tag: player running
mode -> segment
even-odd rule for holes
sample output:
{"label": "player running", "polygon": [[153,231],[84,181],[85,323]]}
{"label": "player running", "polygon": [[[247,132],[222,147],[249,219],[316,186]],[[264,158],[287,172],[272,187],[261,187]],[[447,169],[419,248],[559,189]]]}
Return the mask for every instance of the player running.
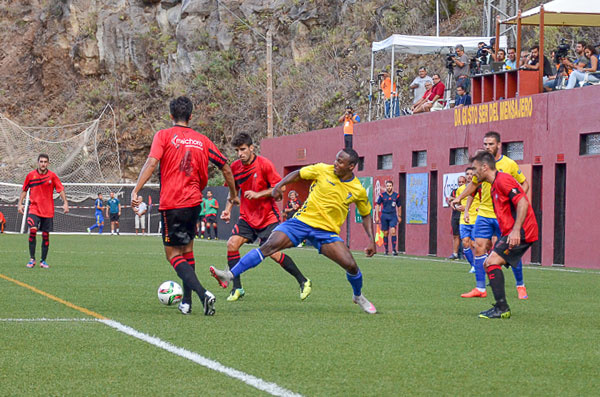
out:
{"label": "player running", "polygon": [[[381,220],[381,229],[384,234],[383,241],[384,239],[385,255],[389,255],[388,246],[388,236],[391,232],[392,251],[394,256],[399,255],[396,249],[397,245],[397,233],[396,228],[401,217],[401,201],[398,193],[393,191],[393,182],[389,180],[385,182],[386,190],[380,194],[375,204],[380,207],[381,214],[380,219],[374,219],[377,224]],[[377,211],[375,217],[377,218]]]}
{"label": "player running", "polygon": [[[490,191],[491,185],[486,182],[479,182],[474,175],[472,181],[458,197],[453,200],[453,204],[457,204],[464,198],[474,194],[479,187],[481,188],[481,200],[472,236],[475,240],[475,255],[474,259],[476,282],[476,288],[460,296],[467,298],[486,296],[484,263],[488,255],[487,253],[491,246],[492,238],[501,236],[499,226],[494,212],[493,203]],[[499,152],[501,142],[499,133],[491,131],[484,135],[483,145],[485,150],[493,155],[496,161],[496,169],[511,175],[522,185],[523,190],[527,193],[529,184],[519,168],[516,162]],[[519,299],[528,299],[528,294],[523,280],[522,263],[512,267],[516,283],[516,287]],[[468,199],[465,211],[470,211],[471,199]]]}
{"label": "player running", "polygon": [[496,169],[497,161],[491,153],[482,150],[471,159],[477,180],[489,183],[493,206],[500,228],[501,236],[484,264],[496,303],[491,309],[481,312],[479,318],[509,318],[511,314],[505,295],[504,278],[501,265],[515,267],[521,262],[521,258],[534,241],[538,241],[538,227],[535,215],[523,188],[512,176]]}
{"label": "player running", "polygon": [[371,208],[366,191],[353,173],[359,159],[358,154],[353,149],[345,148],[338,153],[334,164],[330,165],[321,163],[304,167],[287,175],[273,188],[271,195],[277,200],[282,199],[282,187],[302,179],[313,180],[308,198],[293,218],[277,226],[262,246],[245,254],[231,270],[218,270],[211,266],[210,271],[224,289],[229,283],[242,273],[260,264],[264,258],[284,249],[297,246],[301,241],[307,239],[324,255],[338,264],[346,270],[346,276],[353,289],[353,301],[369,314],[376,314],[376,308],[361,293],[363,281],[362,275],[350,251],[339,236],[340,228],[344,222],[348,213],[348,205],[355,203],[359,213],[363,218],[363,226],[369,240],[368,246],[365,250],[367,257],[373,256],[376,252],[372,228]]}
{"label": "player running", "polygon": [[63,209],[64,213],[69,213],[69,207],[63,185],[57,175],[48,169],[49,161],[49,156],[41,153],[38,157],[38,168],[28,173],[23,185],[18,204],[18,212],[24,215],[24,207],[23,202],[29,189],[29,198],[30,204],[28,209],[27,222],[29,229],[29,243],[30,259],[26,266],[32,269],[35,265],[36,238],[38,229],[42,232],[42,236],[43,242],[42,246],[40,268],[50,268],[46,261],[49,248],[49,234],[53,229],[54,204],[53,193],[56,189],[63,201]]}
{"label": "player running", "polygon": [[[240,216],[237,223],[233,228],[232,234],[227,243],[227,255],[228,265],[231,270],[240,260],[239,248],[244,244],[253,242],[258,239],[260,245],[264,244],[271,233],[280,224],[280,214],[274,198],[271,195],[273,187],[282,180],[271,161],[264,157],[255,154],[255,149],[251,136],[245,133],[240,133],[234,137],[231,143],[235,149],[238,157],[231,165],[236,185],[240,192]],[[300,297],[302,301],[309,296],[312,290],[311,281],[304,276],[290,257],[280,252],[274,252],[269,256],[297,280],[300,287]],[[233,287],[227,301],[236,301],[246,294],[238,274],[233,281]],[[220,218],[229,223],[232,205],[228,203]]]}
{"label": "player running", "polygon": [[95,211],[95,215],[96,223],[87,229],[89,235],[93,229],[98,228],[98,234],[102,234],[104,225],[104,218],[103,214],[104,204],[102,194],[98,192],[98,195],[94,205]]}
{"label": "player running", "polygon": [[202,198],[202,191],[208,182],[208,162],[210,161],[220,169],[230,188],[229,199],[232,204],[239,204],[232,173],[227,161],[211,140],[190,128],[188,124],[193,110],[193,105],[190,99],[182,96],[170,102],[170,114],[175,126],[155,133],[149,155],[141,171],[136,185],[132,192],[132,205],[137,206],[141,201],[138,193],[151,176],[160,161],[160,178],[161,184],[159,209],[163,221],[162,236],[166,257],[183,282],[184,295],[178,309],[184,314],[192,313],[192,289],[203,302],[204,315],[214,315],[215,296],[201,285],[196,275],[193,247],[196,224]]}

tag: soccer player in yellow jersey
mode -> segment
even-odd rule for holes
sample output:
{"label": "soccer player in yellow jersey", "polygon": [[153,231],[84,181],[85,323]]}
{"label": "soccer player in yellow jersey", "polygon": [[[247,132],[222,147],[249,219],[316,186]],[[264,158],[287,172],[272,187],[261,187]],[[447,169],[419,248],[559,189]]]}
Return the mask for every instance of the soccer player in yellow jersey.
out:
{"label": "soccer player in yellow jersey", "polygon": [[[468,184],[464,191],[453,200],[454,205],[459,203],[462,199],[471,195],[480,188],[481,192],[481,201],[473,232],[473,236],[475,240],[475,256],[474,260],[476,280],[476,288],[460,296],[467,298],[478,297],[487,297],[486,291],[484,263],[487,258],[487,252],[490,248],[491,240],[494,235],[500,237],[500,231],[494,210],[490,190],[491,184],[487,182],[480,183],[474,175],[472,181]],[[510,174],[521,184],[525,194],[529,189],[529,184],[516,162],[500,152],[501,142],[500,134],[494,131],[489,131],[484,136],[483,143],[484,149],[495,157],[497,170]],[[527,299],[528,295],[523,281],[522,262],[519,262],[518,266],[512,268],[516,281],[516,285],[519,299]],[[466,206],[469,208],[469,201]]]}
{"label": "soccer player in yellow jersey", "polygon": [[[469,211],[465,212],[468,199],[467,197],[463,198],[459,204],[453,206],[454,209],[461,211],[461,215],[459,225],[460,237],[462,241],[464,255],[471,267],[470,273],[475,273],[474,260],[473,253],[471,249],[473,244],[473,239],[472,235],[475,222],[480,201],[480,191],[475,191],[477,192],[473,195],[473,199],[469,207]],[[472,180],[473,176],[473,167],[468,167],[465,171],[466,183],[458,187],[456,191],[456,196],[458,197]]]}
{"label": "soccer player in yellow jersey", "polygon": [[363,219],[363,226],[369,240],[368,246],[365,250],[367,257],[373,256],[376,251],[372,228],[371,208],[366,191],[353,173],[359,158],[357,153],[353,149],[345,148],[338,153],[334,165],[329,165],[321,163],[304,167],[285,176],[272,190],[272,196],[278,200],[282,198],[282,186],[301,180],[313,180],[308,198],[292,219],[288,220],[276,227],[262,246],[249,252],[230,270],[218,270],[211,266],[210,271],[224,289],[234,277],[261,263],[264,258],[284,249],[296,246],[304,240],[309,240],[319,252],[335,262],[346,270],[346,276],[353,289],[353,302],[359,305],[366,313],[375,314],[377,308],[362,295],[362,275],[351,253],[339,235],[340,229],[346,218],[349,204],[354,203]]}

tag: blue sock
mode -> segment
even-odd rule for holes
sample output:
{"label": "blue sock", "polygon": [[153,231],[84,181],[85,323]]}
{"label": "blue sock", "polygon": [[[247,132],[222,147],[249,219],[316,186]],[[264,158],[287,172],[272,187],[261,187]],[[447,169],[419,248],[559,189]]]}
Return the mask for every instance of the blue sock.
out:
{"label": "blue sock", "polygon": [[351,285],[353,290],[353,294],[356,296],[360,296],[363,282],[362,274],[360,269],[356,275],[352,275],[347,272],[346,275],[347,280],[348,280]]}
{"label": "blue sock", "polygon": [[471,266],[474,266],[474,260],[473,253],[470,248],[463,248],[463,253],[468,262]]}
{"label": "blue sock", "polygon": [[262,253],[259,248],[250,251],[240,259],[236,265],[231,269],[231,271],[235,277],[239,276],[239,275],[248,270],[260,264],[264,259]]}
{"label": "blue sock", "polygon": [[89,227],[90,230],[93,230],[99,226],[96,224],[92,225],[94,226]]}
{"label": "blue sock", "polygon": [[102,234],[104,225],[100,225],[99,228],[99,234]]}
{"label": "blue sock", "polygon": [[516,282],[516,286],[522,286],[524,285],[522,265],[522,261],[520,260],[517,266],[518,267],[511,266]]}
{"label": "blue sock", "polygon": [[487,258],[487,254],[485,254],[480,256],[476,256],[474,259],[475,274],[476,282],[476,287],[485,290],[486,286],[486,278],[485,274],[484,263]]}

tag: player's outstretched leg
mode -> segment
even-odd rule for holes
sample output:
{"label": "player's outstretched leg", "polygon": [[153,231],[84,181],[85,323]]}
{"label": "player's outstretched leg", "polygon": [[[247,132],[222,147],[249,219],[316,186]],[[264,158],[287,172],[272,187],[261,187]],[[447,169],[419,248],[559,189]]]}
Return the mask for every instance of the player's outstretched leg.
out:
{"label": "player's outstretched leg", "polygon": [[377,311],[375,307],[362,293],[363,277],[351,253],[343,241],[337,241],[330,243],[322,244],[320,252],[324,255],[339,265],[346,270],[346,278],[351,285],[353,290],[353,302],[359,305],[363,311],[369,314],[375,314]]}
{"label": "player's outstretched leg", "polygon": [[[243,289],[240,276],[238,276],[233,278],[233,287],[230,294],[227,298],[228,302],[237,301],[245,295],[245,290]],[[230,250],[228,247],[227,258],[229,271],[237,264],[240,259],[240,255],[238,249],[234,249]],[[228,246],[232,241],[228,241]]]}
{"label": "player's outstretched leg", "polygon": [[305,300],[312,292],[312,282],[303,275],[291,257],[282,253],[278,252],[270,256],[275,261],[285,270],[296,279],[300,287],[300,296],[301,300]]}
{"label": "player's outstretched leg", "polygon": [[[191,313],[192,309],[192,288],[185,283],[183,283],[183,295],[182,300],[178,306],[178,308],[182,314],[186,315]],[[183,258],[187,261],[195,272],[195,260],[193,252],[183,253]]]}
{"label": "player's outstretched leg", "polygon": [[513,273],[516,281],[516,287],[518,294],[518,298],[521,299],[528,299],[528,296],[523,277],[523,264],[521,260],[520,260],[517,266],[512,268]]}
{"label": "player's outstretched leg", "polygon": [[43,233],[42,231],[42,240],[43,238],[41,256],[40,267],[45,269],[49,268],[49,266],[46,262],[47,255],[49,250],[49,232],[44,231]]}

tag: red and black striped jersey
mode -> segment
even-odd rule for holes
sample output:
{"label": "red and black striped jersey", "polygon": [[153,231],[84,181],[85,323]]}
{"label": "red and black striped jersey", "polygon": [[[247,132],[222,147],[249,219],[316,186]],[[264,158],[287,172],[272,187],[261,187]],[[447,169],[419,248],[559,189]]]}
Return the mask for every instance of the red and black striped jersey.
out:
{"label": "red and black striped jersey", "polygon": [[159,210],[165,210],[179,208],[187,208],[200,205],[202,198],[202,192],[208,181],[208,162],[210,161],[220,169],[227,163],[227,159],[210,139],[204,135],[188,127],[177,125],[171,128],[159,131],[155,134],[149,156],[160,161],[160,181],[161,185]]}
{"label": "red and black striped jersey", "polygon": [[56,174],[49,170],[44,174],[40,174],[37,169],[32,171],[27,175],[24,183],[22,189],[24,191],[30,190],[29,195],[30,204],[28,212],[43,218],[52,218],[54,215],[54,205],[53,194],[55,189],[57,193],[63,192],[64,188],[60,180]]}
{"label": "red and black striped jersey", "polygon": [[281,179],[272,162],[264,157],[256,155],[253,161],[249,164],[245,165],[239,159],[233,162],[231,166],[236,185],[239,189],[240,205],[240,218],[244,219],[253,229],[261,229],[269,225],[280,221],[280,213],[275,201],[270,195],[259,199],[250,200],[244,197],[244,193],[248,191],[259,192],[274,187]]}

